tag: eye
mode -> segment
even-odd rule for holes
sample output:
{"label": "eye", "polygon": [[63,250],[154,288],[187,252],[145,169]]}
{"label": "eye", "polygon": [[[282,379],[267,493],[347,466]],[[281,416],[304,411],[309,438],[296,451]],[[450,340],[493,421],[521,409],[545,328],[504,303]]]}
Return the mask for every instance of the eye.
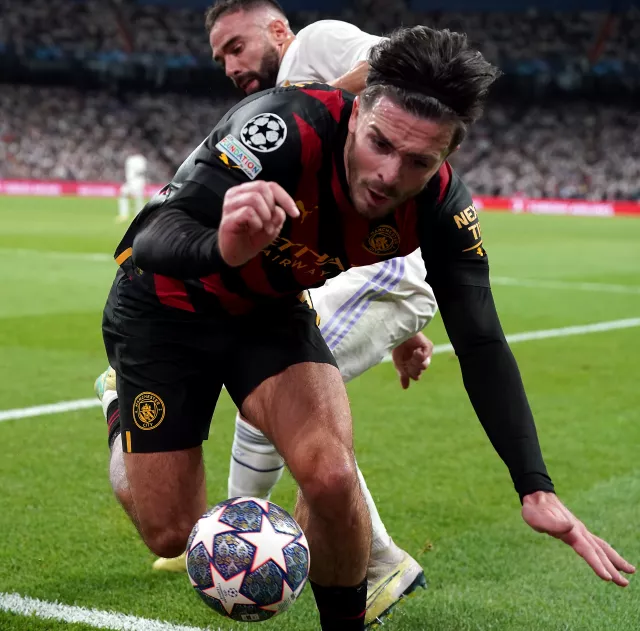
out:
{"label": "eye", "polygon": [[244,46],[241,44],[237,44],[239,45],[234,46],[232,50],[231,49],[231,54],[238,56],[243,50]]}
{"label": "eye", "polygon": [[429,164],[423,160],[416,159],[412,161],[414,166],[415,167],[419,169],[425,169],[429,168]]}
{"label": "eye", "polygon": [[371,141],[372,143],[376,148],[382,152],[387,151],[388,151],[390,147],[388,143],[380,138],[376,136],[372,136]]}

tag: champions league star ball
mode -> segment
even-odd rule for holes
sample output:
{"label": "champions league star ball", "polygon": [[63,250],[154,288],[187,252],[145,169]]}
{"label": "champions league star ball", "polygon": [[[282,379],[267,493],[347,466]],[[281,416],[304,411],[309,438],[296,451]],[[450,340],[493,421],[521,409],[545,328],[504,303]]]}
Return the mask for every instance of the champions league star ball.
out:
{"label": "champions league star ball", "polygon": [[191,583],[204,602],[223,616],[242,622],[260,622],[287,610],[301,593],[308,577],[310,558],[307,541],[299,525],[284,509],[269,501],[246,497],[229,499],[218,504],[200,518],[192,530],[187,547],[187,569]]}

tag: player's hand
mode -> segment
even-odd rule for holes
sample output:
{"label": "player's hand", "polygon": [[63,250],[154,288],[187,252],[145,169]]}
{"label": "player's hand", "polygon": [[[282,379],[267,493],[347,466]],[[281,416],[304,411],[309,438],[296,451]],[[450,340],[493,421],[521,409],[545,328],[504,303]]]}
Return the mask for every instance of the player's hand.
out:
{"label": "player's hand", "polygon": [[233,187],[226,192],[223,204],[222,218],[219,229],[219,247],[222,258],[229,265],[234,267],[244,264],[255,256],[278,236],[286,219],[287,215],[294,218],[298,217],[300,213],[293,199],[279,184],[260,180],[243,184]]}
{"label": "player's hand", "polygon": [[361,93],[365,88],[370,66],[367,61],[360,61],[346,73],[328,85],[342,89],[357,95]]}
{"label": "player's hand", "polygon": [[522,517],[528,525],[538,532],[545,533],[562,541],[573,548],[575,552],[583,558],[599,577],[606,581],[612,581],[617,585],[624,587],[630,583],[620,572],[635,573],[635,568],[618,554],[607,542],[591,533],[582,522],[575,517],[554,494],[539,491],[525,496],[523,500]]}
{"label": "player's hand", "polygon": [[433,344],[423,333],[418,333],[395,348],[392,352],[392,358],[403,389],[409,388],[411,380],[418,381],[421,375],[428,367],[431,361],[433,350]]}

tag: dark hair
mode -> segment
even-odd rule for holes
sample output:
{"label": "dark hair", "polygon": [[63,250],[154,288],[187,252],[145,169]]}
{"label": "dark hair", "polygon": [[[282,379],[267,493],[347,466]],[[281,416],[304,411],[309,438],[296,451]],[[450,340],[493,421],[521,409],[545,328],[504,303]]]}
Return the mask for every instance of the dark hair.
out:
{"label": "dark hair", "polygon": [[489,88],[501,73],[499,69],[488,62],[479,51],[469,47],[466,35],[446,30],[438,30],[423,26],[397,29],[388,39],[382,40],[370,50],[368,59],[370,66],[366,88],[361,96],[363,108],[369,108],[383,96],[389,96],[409,112],[417,116],[439,120],[451,120],[458,123],[450,148],[455,148],[465,137],[468,127],[482,116],[483,107]]}
{"label": "dark hair", "polygon": [[277,10],[286,20],[286,15],[283,8],[277,0],[217,0],[213,5],[206,10],[205,15],[205,27],[208,34],[219,18],[223,15],[229,13],[234,13],[240,11],[249,11],[259,7],[271,7]]}

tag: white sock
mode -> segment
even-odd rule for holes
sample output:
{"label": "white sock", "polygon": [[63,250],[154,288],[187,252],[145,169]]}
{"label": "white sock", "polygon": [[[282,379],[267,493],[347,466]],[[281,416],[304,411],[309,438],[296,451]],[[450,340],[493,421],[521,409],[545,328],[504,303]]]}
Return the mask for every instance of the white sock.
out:
{"label": "white sock", "polygon": [[274,487],[281,477],[284,469],[284,461],[275,448],[262,433],[245,421],[238,412],[236,418],[235,434],[233,442],[228,483],[228,497],[247,496],[268,499]]}
{"label": "white sock", "polygon": [[135,200],[135,213],[137,216],[144,206],[145,203],[144,198],[142,195],[136,195]]}
{"label": "white sock", "polygon": [[129,214],[129,199],[125,196],[121,196],[119,199],[119,216],[124,218],[128,218]]}
{"label": "white sock", "polygon": [[103,414],[108,421],[107,414],[108,416],[108,409],[110,405],[113,401],[117,399],[118,395],[117,396],[117,391],[113,390],[106,390],[101,402]]}
{"label": "white sock", "polygon": [[[261,432],[250,425],[237,412],[228,483],[228,497],[247,496],[269,499],[273,489],[281,477],[284,469],[284,461],[275,448]],[[389,549],[391,543],[391,539],[381,519],[376,506],[362,474],[358,466],[358,476],[364,497],[370,513],[372,525],[372,556]]]}
{"label": "white sock", "polygon": [[370,493],[362,473],[358,466],[358,476],[365,499],[367,505],[370,513],[372,525],[372,556],[387,549],[391,544],[391,539],[381,519],[374,501]]}

